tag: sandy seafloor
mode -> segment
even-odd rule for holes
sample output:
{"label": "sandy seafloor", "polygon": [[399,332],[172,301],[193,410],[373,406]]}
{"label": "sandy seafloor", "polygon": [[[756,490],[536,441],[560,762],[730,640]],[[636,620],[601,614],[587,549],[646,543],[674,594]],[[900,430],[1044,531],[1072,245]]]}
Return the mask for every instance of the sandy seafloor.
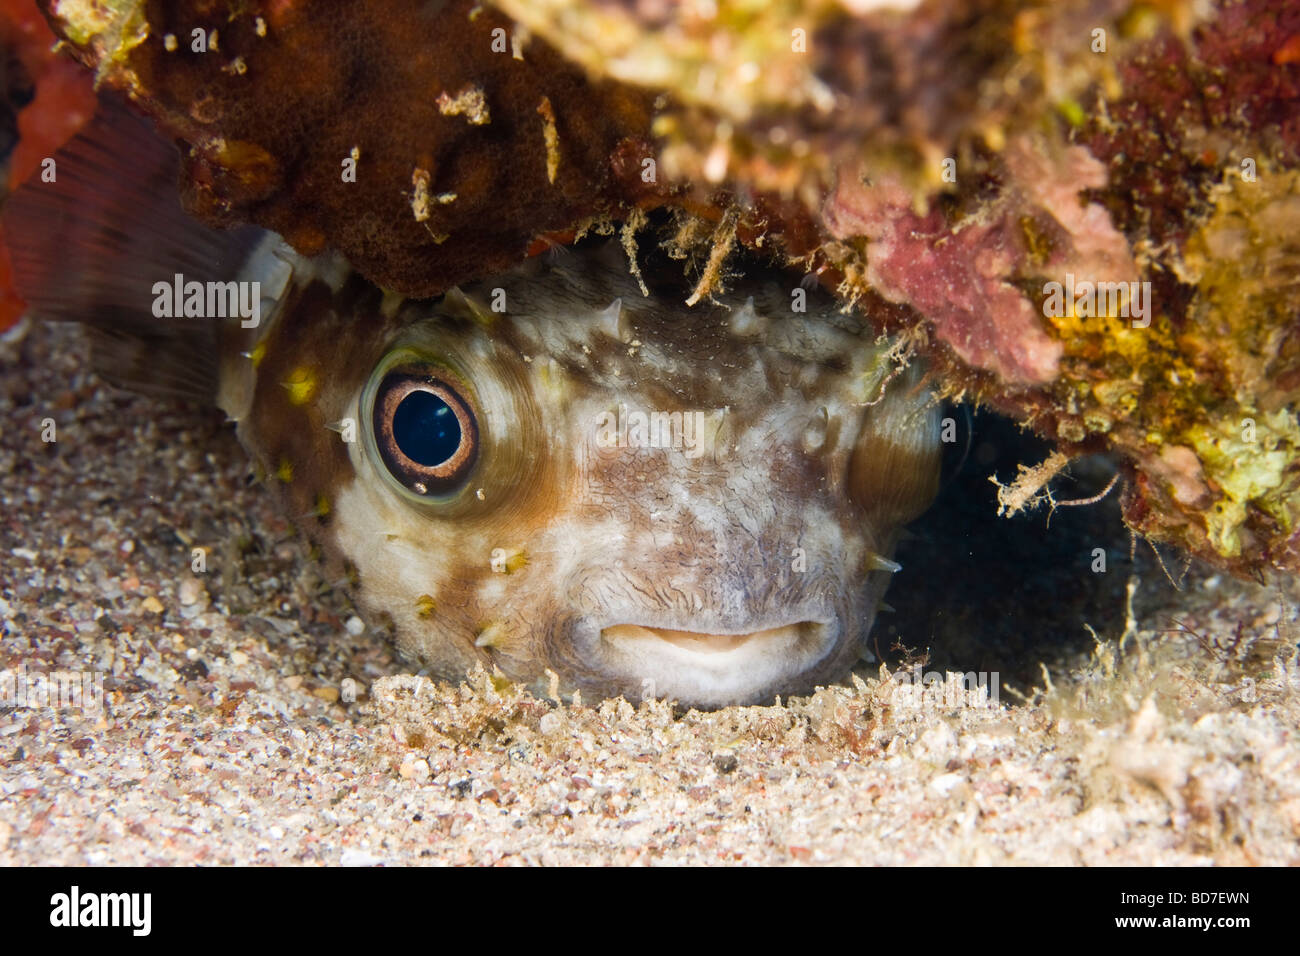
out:
{"label": "sandy seafloor", "polygon": [[[103,713],[0,705],[0,864],[818,863],[948,864],[1300,864],[1300,684],[1294,583],[1243,584],[1194,566],[1175,591],[1151,562],[1132,561],[1095,597],[1097,642],[1079,626],[1066,642],[985,636],[973,612],[952,655],[962,667],[963,647],[1000,647],[1038,681],[1007,679],[998,707],[921,702],[873,663],[848,684],[776,706],[678,714],[666,705],[538,700],[480,674],[466,686],[435,685],[398,660],[383,636],[362,627],[345,595],[322,580],[294,533],[255,484],[232,437],[215,416],[114,391],[90,373],[85,341],[73,330],[23,325],[0,345],[0,669],[96,671],[106,677]],[[190,573],[191,547],[209,548],[206,574]],[[362,689],[355,703],[339,700],[347,677]],[[42,419],[56,420],[57,442],[41,442]],[[1040,630],[1058,627],[1049,615],[1032,615]],[[1124,594],[1136,585],[1131,619]]]}

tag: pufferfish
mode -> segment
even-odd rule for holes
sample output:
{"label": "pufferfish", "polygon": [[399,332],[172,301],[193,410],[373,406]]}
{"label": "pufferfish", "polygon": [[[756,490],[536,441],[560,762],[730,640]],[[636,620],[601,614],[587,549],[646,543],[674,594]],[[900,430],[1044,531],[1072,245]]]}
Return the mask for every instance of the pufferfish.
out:
{"label": "pufferfish", "polygon": [[215,232],[185,216],[176,193],[176,152],[142,122],[117,109],[102,117],[58,156],[56,183],[31,182],[11,198],[5,216],[20,290],[38,316],[91,325],[100,369],[127,386],[213,402],[234,421],[238,437],[288,513],[348,581],[362,614],[390,625],[400,649],[439,678],[457,679],[477,664],[538,689],[559,686],[593,696],[660,697],[699,707],[762,702],[844,678],[860,656],[890,578],[898,534],[935,496],[940,465],[939,410],[916,365],[903,369],[868,321],[778,270],[757,269],[728,281],[726,291],[690,308],[680,262],[645,254],[637,276],[619,244],[596,241],[546,255],[426,301],[407,300],[368,283],[336,255],[301,257],[275,234],[249,229]]}

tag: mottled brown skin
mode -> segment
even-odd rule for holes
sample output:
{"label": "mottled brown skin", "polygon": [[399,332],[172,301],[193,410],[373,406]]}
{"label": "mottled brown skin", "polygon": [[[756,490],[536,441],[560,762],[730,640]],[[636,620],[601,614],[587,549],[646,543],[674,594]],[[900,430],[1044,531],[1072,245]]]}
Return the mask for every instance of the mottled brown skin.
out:
{"label": "mottled brown skin", "polygon": [[[913,370],[889,378],[893,365],[862,319],[837,313],[826,299],[812,295],[807,313],[792,313],[790,287],[760,278],[741,281],[718,305],[682,306],[690,283],[650,271],[658,296],[643,299],[619,250],[611,246],[559,253],[434,303],[400,302],[353,278],[309,278],[319,264],[301,262],[290,291],[255,347],[256,384],[238,431],[313,540],[351,571],[362,608],[390,619],[402,647],[441,676],[456,677],[478,662],[541,688],[553,670],[563,687],[598,695],[667,696],[701,706],[767,700],[841,678],[859,656],[890,573],[884,569],[899,528],[929,502],[938,472],[937,409]],[[378,365],[413,351],[468,383],[483,442],[471,480],[450,500],[429,503],[395,485],[369,443],[367,384]],[[661,447],[608,447],[594,421],[621,404],[650,411],[709,414],[706,446]],[[706,654],[692,636],[677,643],[635,629],[715,635]],[[363,433],[350,445],[328,426],[351,417]],[[503,290],[506,313],[489,310],[495,289]],[[232,375],[224,403],[240,406]]]}

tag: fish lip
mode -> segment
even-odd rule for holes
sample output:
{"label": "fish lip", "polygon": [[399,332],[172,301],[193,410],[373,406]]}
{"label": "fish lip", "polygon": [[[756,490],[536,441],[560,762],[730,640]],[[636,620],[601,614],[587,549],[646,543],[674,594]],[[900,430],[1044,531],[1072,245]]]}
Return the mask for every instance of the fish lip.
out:
{"label": "fish lip", "polygon": [[750,642],[776,641],[786,638],[800,644],[811,643],[819,647],[826,645],[822,633],[829,621],[801,620],[754,629],[730,628],[683,629],[632,621],[604,626],[600,632],[603,641],[658,639],[683,648],[687,653],[702,654],[724,654],[743,649]]}
{"label": "fish lip", "polygon": [[[603,618],[585,617],[575,621],[570,637],[574,653],[598,676],[638,691],[642,697],[673,698],[692,705],[717,706],[753,702],[799,687],[842,647],[845,631],[843,616],[825,608],[801,608],[777,618],[724,623],[712,615],[672,615],[637,613]],[[691,646],[690,635],[748,638],[732,645],[711,648]]]}

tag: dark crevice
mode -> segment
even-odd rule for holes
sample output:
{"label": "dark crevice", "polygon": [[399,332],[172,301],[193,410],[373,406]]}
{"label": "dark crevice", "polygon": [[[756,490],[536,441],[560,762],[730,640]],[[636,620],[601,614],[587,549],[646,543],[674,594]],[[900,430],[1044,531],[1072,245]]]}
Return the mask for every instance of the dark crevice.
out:
{"label": "dark crevice", "polygon": [[[1051,509],[1046,505],[1014,517],[998,518],[994,475],[1005,484],[1016,478],[1018,464],[1037,465],[1051,453],[1052,446],[1000,416],[956,408],[948,412],[957,422],[957,440],[949,446],[946,482],[932,508],[912,525],[896,556],[903,566],[885,599],[896,610],[880,614],[872,635],[874,645],[893,668],[910,652],[929,654],[928,670],[1000,672],[1002,683],[1023,688],[1042,683],[1040,663],[1053,670],[1071,665],[1092,649],[1094,642],[1086,624],[1104,639],[1118,637],[1124,630],[1127,580],[1135,572],[1140,579],[1143,602],[1166,599],[1174,589],[1147,543],[1134,540],[1121,521],[1116,489],[1097,504]],[[1057,501],[1087,499],[1103,491],[1115,473],[1115,463],[1102,455],[1076,461],[1050,484]],[[1183,566],[1176,557],[1165,557],[1175,578]],[[1105,571],[1093,570],[1097,549],[1103,550]],[[962,459],[970,429],[969,454]]]}

